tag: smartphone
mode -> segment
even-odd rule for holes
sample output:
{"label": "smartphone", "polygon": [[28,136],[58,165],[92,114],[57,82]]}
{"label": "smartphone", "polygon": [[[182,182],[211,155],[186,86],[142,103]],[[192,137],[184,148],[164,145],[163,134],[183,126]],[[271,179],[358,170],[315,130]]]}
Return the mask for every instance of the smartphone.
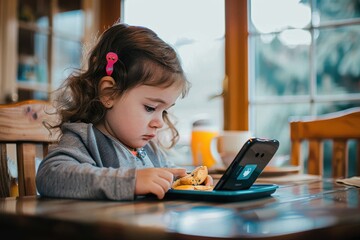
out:
{"label": "smartphone", "polygon": [[253,184],[269,162],[273,157],[277,151],[279,147],[279,141],[275,139],[249,138],[243,146],[225,172],[219,180],[217,184],[215,185],[214,190],[224,190],[231,191],[249,189]]}

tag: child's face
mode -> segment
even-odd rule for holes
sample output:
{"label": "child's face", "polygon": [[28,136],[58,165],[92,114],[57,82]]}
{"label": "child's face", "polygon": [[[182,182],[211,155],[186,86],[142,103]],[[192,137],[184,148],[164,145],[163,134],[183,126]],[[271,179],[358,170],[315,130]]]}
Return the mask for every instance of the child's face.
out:
{"label": "child's face", "polygon": [[142,85],[132,89],[120,97],[114,100],[113,107],[107,111],[102,128],[109,134],[117,139],[121,142],[129,147],[134,148],[142,147],[157,135],[157,130],[164,126],[163,113],[176,103],[175,102],[182,92],[177,86],[171,86],[166,88],[162,88],[151,86]]}

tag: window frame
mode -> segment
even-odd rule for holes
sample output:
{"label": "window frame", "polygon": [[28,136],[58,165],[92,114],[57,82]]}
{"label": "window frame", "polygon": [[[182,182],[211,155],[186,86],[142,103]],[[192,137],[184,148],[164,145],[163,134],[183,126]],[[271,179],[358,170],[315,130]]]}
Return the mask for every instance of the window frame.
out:
{"label": "window frame", "polygon": [[244,131],[249,130],[249,115],[248,70],[248,1],[229,0],[225,0],[225,69],[226,77],[224,81],[224,88],[223,92],[224,100],[224,130],[240,130]]}

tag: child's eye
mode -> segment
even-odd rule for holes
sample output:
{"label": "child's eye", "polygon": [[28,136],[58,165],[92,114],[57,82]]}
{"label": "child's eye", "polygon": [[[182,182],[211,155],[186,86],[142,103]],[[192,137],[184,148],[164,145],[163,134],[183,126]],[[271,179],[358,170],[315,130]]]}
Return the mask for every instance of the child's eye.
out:
{"label": "child's eye", "polygon": [[163,112],[163,116],[167,115],[168,113],[165,109]]}
{"label": "child's eye", "polygon": [[151,112],[155,111],[155,108],[145,105],[145,109],[147,112]]}

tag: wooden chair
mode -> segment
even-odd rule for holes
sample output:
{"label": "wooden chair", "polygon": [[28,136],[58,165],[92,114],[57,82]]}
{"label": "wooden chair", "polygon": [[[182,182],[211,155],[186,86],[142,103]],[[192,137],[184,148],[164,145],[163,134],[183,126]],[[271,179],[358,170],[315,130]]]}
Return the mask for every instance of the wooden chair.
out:
{"label": "wooden chair", "polygon": [[[54,109],[48,102],[36,100],[30,100],[19,103],[0,105],[0,164],[1,170],[0,177],[1,182],[0,197],[6,197],[16,195],[16,193],[11,194],[11,185],[12,179],[9,173],[8,158],[10,154],[10,146],[14,146],[17,165],[17,174],[18,196],[36,195],[37,193],[35,182],[36,169],[35,168],[35,161],[36,155],[45,156],[47,153],[49,145],[57,140],[58,134],[54,130],[50,130],[45,126],[55,124],[58,118],[54,113]],[[42,147],[42,155],[39,154],[39,148],[41,153]]]}
{"label": "wooden chair", "polygon": [[290,119],[290,126],[291,150],[291,164],[297,166],[304,166],[301,151],[302,141],[307,140],[309,144],[309,148],[307,169],[307,173],[317,175],[323,176],[323,145],[324,141],[328,140],[332,141],[332,177],[337,178],[349,177],[348,174],[348,165],[349,161],[348,156],[348,144],[349,140],[355,140],[357,143],[356,157],[357,160],[356,175],[360,175],[360,107],[359,107],[349,109],[320,116],[313,118],[309,118],[309,117],[298,120]]}

